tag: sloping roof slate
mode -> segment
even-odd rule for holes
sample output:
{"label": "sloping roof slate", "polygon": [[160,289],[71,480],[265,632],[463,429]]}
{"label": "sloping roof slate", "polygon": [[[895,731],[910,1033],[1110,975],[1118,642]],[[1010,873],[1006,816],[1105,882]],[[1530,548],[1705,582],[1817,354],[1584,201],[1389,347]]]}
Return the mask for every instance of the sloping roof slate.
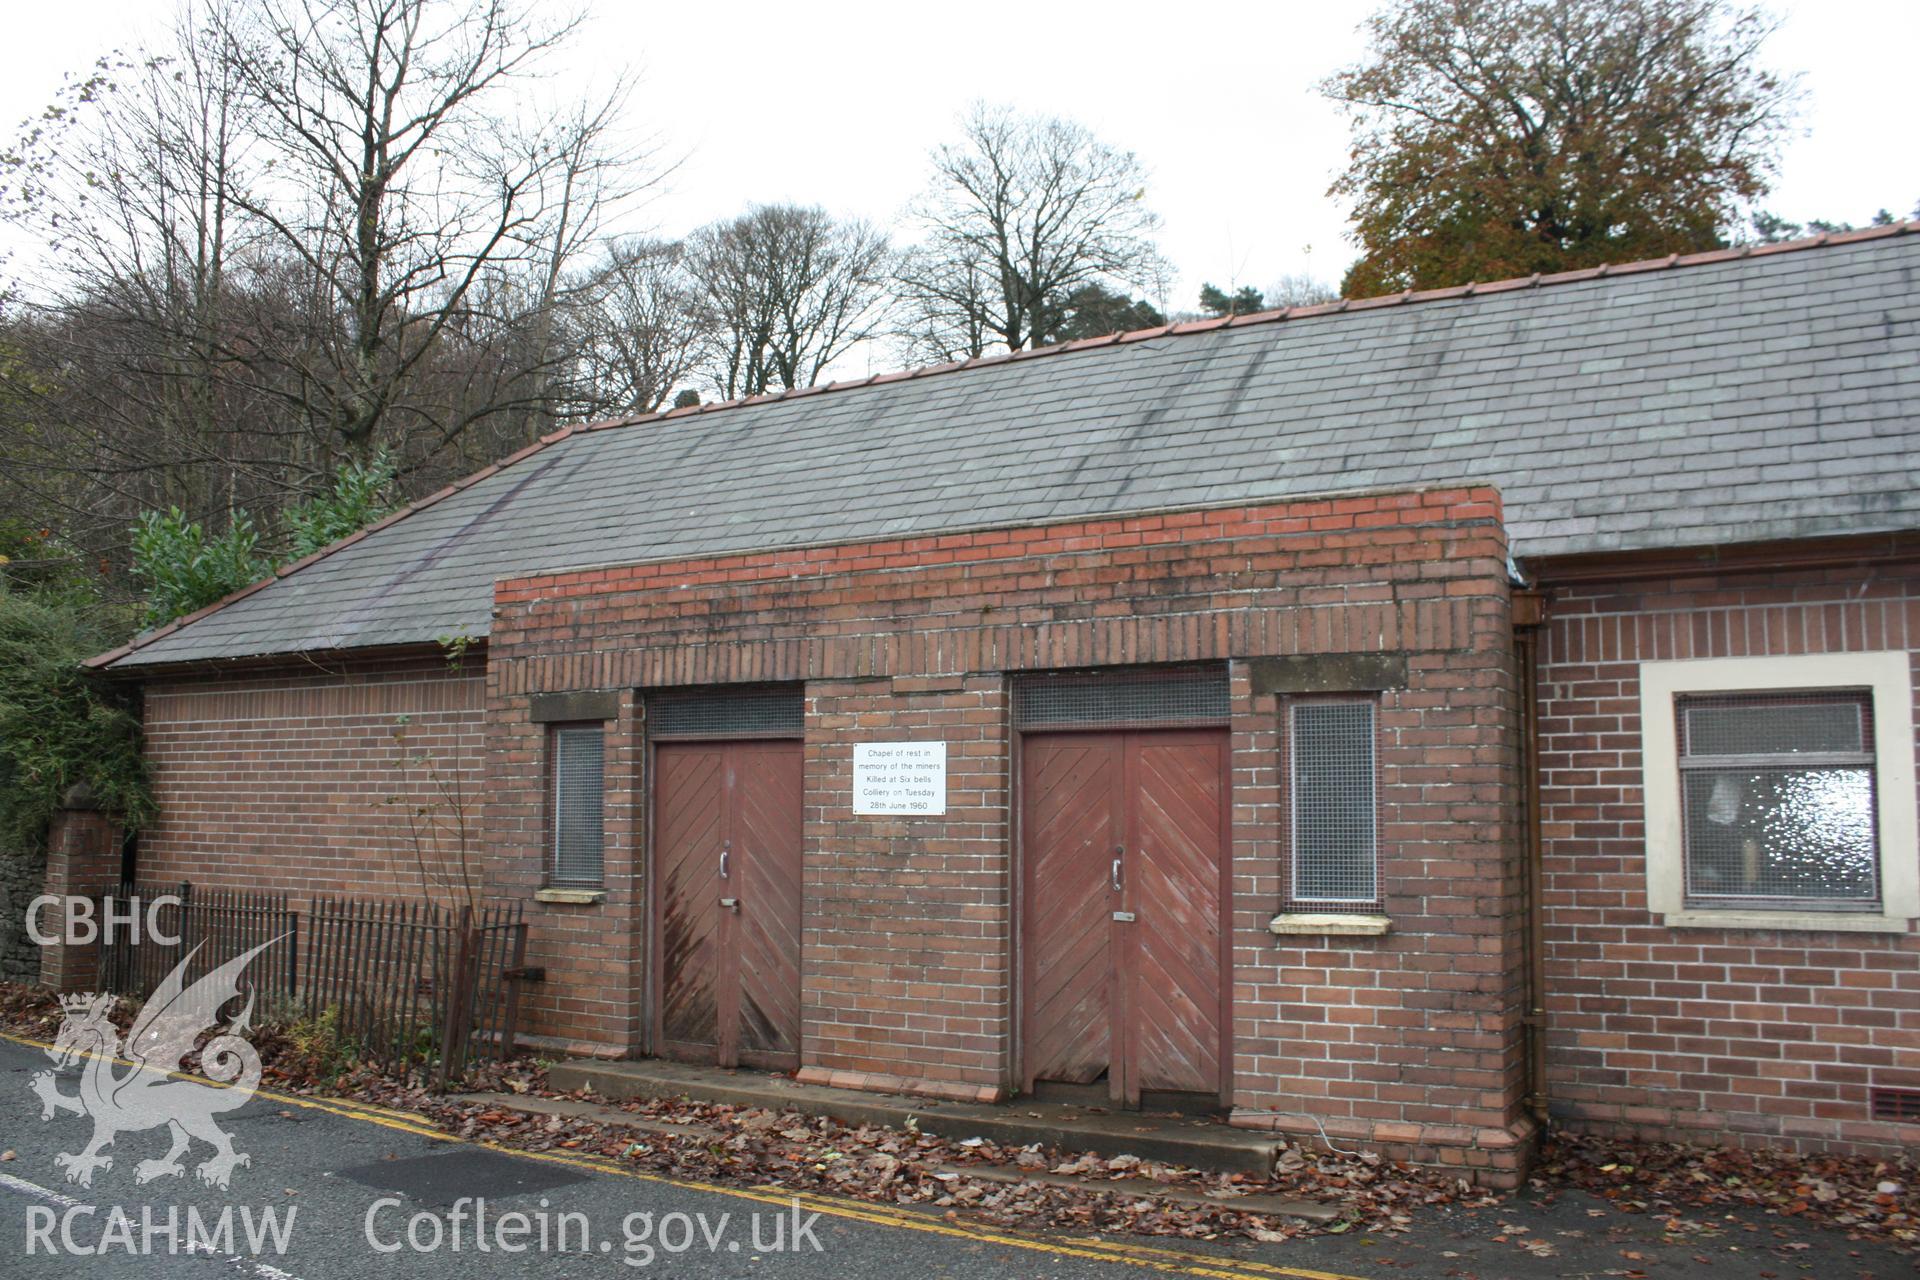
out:
{"label": "sloping roof slate", "polygon": [[1293,312],[1081,345],[950,373],[938,371],[566,433],[200,616],[99,659],[116,667],[421,642],[449,634],[485,635],[496,579],[551,569],[1361,489],[1477,480],[1500,487],[1517,557],[1603,552],[1920,528],[1920,233],[1910,224],[1801,251],[1702,256],[1553,278]]}

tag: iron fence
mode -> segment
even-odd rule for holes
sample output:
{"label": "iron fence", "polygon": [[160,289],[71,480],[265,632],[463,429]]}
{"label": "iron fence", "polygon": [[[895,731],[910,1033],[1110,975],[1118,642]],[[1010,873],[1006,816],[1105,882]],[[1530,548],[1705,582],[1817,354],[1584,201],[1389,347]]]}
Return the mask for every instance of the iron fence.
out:
{"label": "iron fence", "polygon": [[482,1055],[505,1056],[513,1052],[520,980],[524,978],[525,926],[519,905],[447,908],[429,904],[317,899],[308,913],[308,956],[299,1001],[308,1011],[336,1010],[339,1032],[389,1069],[434,1061],[443,1080],[461,1075],[476,1048]]}
{"label": "iron fence", "polygon": [[119,929],[100,949],[100,989],[146,999],[183,959],[188,982],[269,941],[239,981],[242,994],[251,993],[262,1015],[290,1012],[299,1018],[330,1020],[334,1036],[389,1072],[416,1067],[431,1071],[441,1085],[462,1075],[475,1056],[508,1057],[514,1051],[522,982],[541,975],[525,967],[526,927],[520,905],[476,907],[318,897],[299,912],[284,894],[195,889],[191,884],[127,883],[101,903],[102,911],[137,900],[143,911],[140,930]]}
{"label": "iron fence", "polygon": [[[105,933],[99,956],[101,989],[146,999],[183,958],[188,963],[182,981],[192,983],[221,965],[263,944],[271,943],[241,976],[240,990],[253,993],[260,1008],[290,998],[294,990],[299,946],[298,918],[285,895],[244,891],[195,889],[191,884],[129,883],[104,898],[97,919],[106,920],[112,911],[122,923]],[[124,915],[137,909],[138,923],[128,928]]]}

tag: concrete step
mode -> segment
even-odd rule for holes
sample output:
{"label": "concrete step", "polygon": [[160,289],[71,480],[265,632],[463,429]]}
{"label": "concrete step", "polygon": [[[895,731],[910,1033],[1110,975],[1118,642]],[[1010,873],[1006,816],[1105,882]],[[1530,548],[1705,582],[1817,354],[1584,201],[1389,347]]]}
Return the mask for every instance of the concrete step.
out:
{"label": "concrete step", "polygon": [[691,1125],[660,1121],[611,1106],[572,1099],[496,1093],[466,1093],[450,1095],[450,1100],[460,1103],[483,1105],[498,1111],[508,1111],[534,1117],[554,1117],[637,1130],[657,1135],[710,1141],[725,1137],[721,1130],[706,1125]]}
{"label": "concrete step", "polygon": [[[941,1165],[932,1170],[936,1175],[1008,1185],[1031,1183],[1109,1194],[1136,1199],[1153,1199],[1185,1204],[1212,1205],[1247,1213],[1291,1218],[1321,1225],[1338,1219],[1341,1211],[1332,1205],[1264,1194],[1234,1196],[1205,1191],[1198,1188],[1131,1179],[1117,1180],[990,1164]],[[561,1117],[660,1137],[691,1138],[702,1142],[723,1140],[728,1134],[714,1127],[660,1121],[609,1105],[573,1099],[496,1093],[453,1094],[450,1100],[533,1117]]]}
{"label": "concrete step", "polygon": [[988,1165],[941,1166],[936,1172],[1001,1184],[1033,1183],[1106,1193],[1126,1197],[1163,1200],[1186,1204],[1219,1206],[1247,1213],[1293,1218],[1318,1224],[1329,1223],[1341,1217],[1341,1211],[1332,1205],[1265,1194],[1230,1196],[1202,1191],[1193,1187],[1157,1183],[1141,1180],[1114,1180]]}
{"label": "concrete step", "polygon": [[551,1088],[564,1092],[587,1090],[607,1099],[677,1097],[736,1106],[792,1110],[831,1117],[844,1123],[905,1127],[911,1117],[922,1131],[956,1140],[977,1137],[1005,1146],[1043,1145],[1067,1152],[1091,1152],[1106,1157],[1129,1154],[1163,1163],[1265,1178],[1271,1174],[1278,1147],[1272,1136],[1234,1129],[1214,1121],[1181,1115],[1103,1111],[1075,1104],[1021,1100],[1000,1105],[955,1102],[799,1084],[784,1076],[657,1060],[575,1061],[555,1065],[548,1071]]}

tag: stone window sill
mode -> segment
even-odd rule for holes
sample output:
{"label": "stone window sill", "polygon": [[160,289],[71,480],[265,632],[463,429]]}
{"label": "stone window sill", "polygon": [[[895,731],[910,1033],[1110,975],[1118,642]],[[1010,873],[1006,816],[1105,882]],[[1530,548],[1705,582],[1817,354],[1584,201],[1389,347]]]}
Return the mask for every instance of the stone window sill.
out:
{"label": "stone window sill", "polygon": [[1910,930],[1907,918],[1864,913],[1781,911],[1688,910],[1668,913],[1656,918],[1668,928],[1690,928],[1811,932],[1862,932],[1907,934]]}
{"label": "stone window sill", "polygon": [[594,905],[605,902],[607,895],[604,889],[548,887],[537,890],[534,895],[534,901],[542,903],[564,905]]}
{"label": "stone window sill", "polygon": [[1268,927],[1275,936],[1337,936],[1374,937],[1386,935],[1390,928],[1390,919],[1387,915],[1364,913],[1315,913],[1286,912],[1273,916]]}

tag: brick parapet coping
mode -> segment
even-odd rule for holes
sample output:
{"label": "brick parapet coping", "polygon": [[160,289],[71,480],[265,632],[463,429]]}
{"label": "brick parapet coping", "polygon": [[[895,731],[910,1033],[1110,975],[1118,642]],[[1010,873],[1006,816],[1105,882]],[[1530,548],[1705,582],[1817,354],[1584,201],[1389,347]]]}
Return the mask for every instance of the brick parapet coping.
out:
{"label": "brick parapet coping", "polygon": [[1501,522],[1501,496],[1492,486],[1474,485],[1373,493],[1335,495],[1164,512],[874,540],[838,542],[794,548],[565,568],[502,579],[495,584],[495,608],[629,591],[741,584],[875,570],[918,569],[940,564],[985,563],[1034,557],[1257,537],[1320,534],[1322,548],[1337,548],[1343,534],[1370,546],[1393,538],[1392,529]]}

